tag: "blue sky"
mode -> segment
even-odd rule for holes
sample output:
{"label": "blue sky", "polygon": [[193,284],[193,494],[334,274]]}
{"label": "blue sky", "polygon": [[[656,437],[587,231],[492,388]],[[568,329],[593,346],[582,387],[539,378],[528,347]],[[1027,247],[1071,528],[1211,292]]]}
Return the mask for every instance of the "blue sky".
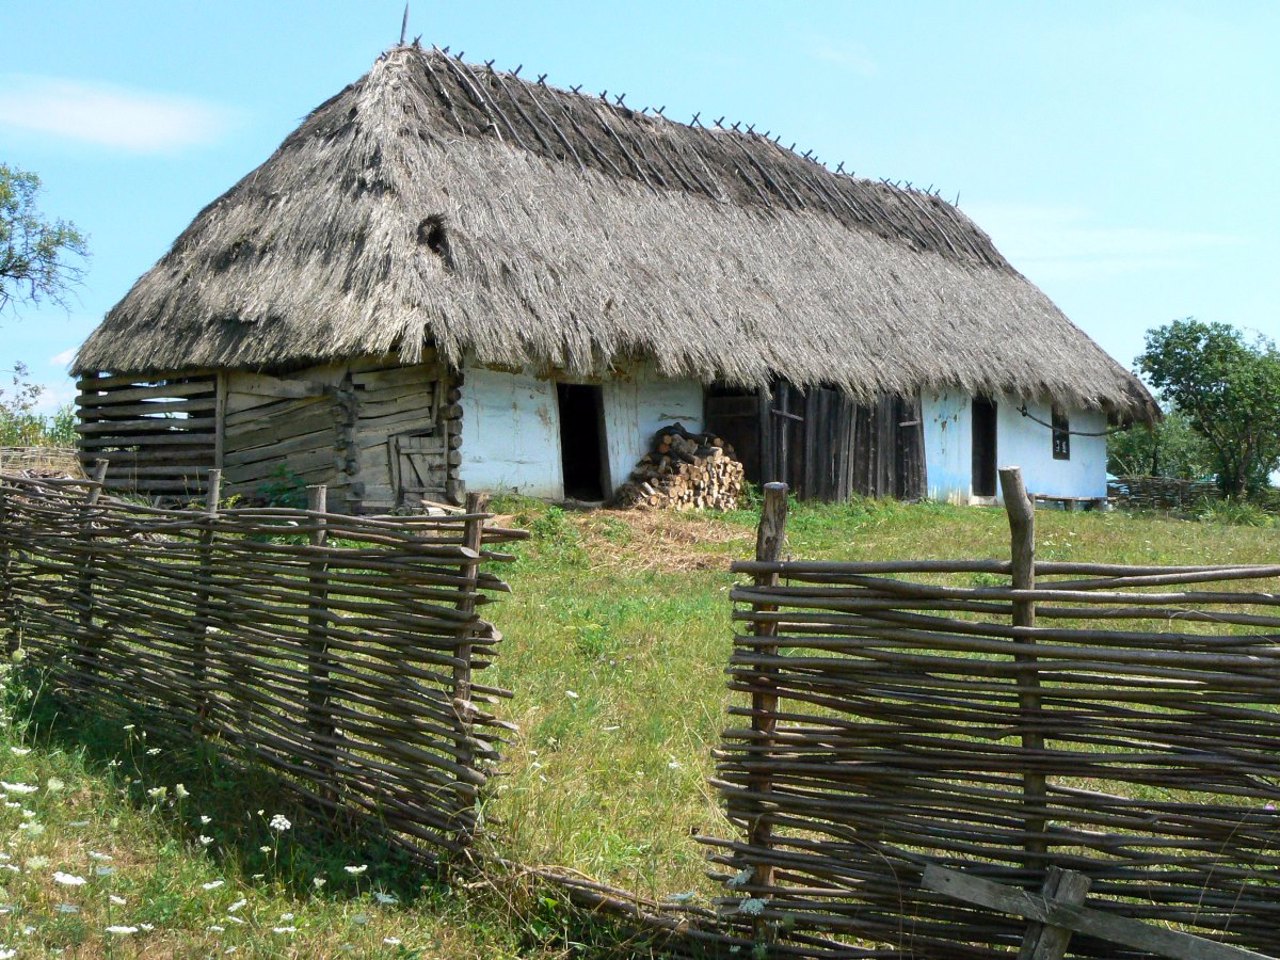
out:
{"label": "blue sky", "polygon": [[[548,82],[626,94],[629,106],[665,106],[668,117],[743,120],[860,174],[937,187],[989,232],[1005,255],[1123,364],[1130,365],[1148,328],[1185,316],[1221,321],[1280,339],[1280,57],[1280,4],[1269,2],[695,2],[509,2],[429,3],[413,0],[408,34],[503,68],[548,74]],[[311,109],[363,74],[399,33],[403,0],[116,3],[48,0],[8,6],[3,16],[6,57],[0,64],[0,161],[41,174],[44,213],[73,220],[89,235],[93,260],[68,309],[24,307],[0,319],[0,369],[22,359],[49,389],[49,406],[74,395],[64,367],[71,351],[203,207],[262,161]]]}

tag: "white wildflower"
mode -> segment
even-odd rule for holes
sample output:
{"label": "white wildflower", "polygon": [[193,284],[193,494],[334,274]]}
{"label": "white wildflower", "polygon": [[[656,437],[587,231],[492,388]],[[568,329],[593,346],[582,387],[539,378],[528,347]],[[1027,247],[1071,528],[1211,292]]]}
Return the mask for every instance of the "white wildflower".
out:
{"label": "white wildflower", "polygon": [[25,756],[31,752],[31,748],[15,747],[10,747],[10,752],[15,756],[21,757]]}
{"label": "white wildflower", "polygon": [[211,821],[211,817],[202,814],[199,818],[202,825],[208,825]]}
{"label": "white wildflower", "polygon": [[130,724],[123,725],[122,729],[127,732],[132,731],[136,728],[135,724],[130,723]]}
{"label": "white wildflower", "polygon": [[293,921],[295,917],[292,912],[281,913],[280,920],[283,923],[285,923]]}
{"label": "white wildflower", "polygon": [[323,888],[327,882],[326,878],[318,876],[313,878],[312,884],[317,889]]}
{"label": "white wildflower", "polygon": [[244,907],[248,902],[246,898],[242,898],[227,907],[228,913],[233,913]]}
{"label": "white wildflower", "polygon": [[17,956],[17,950],[12,948],[8,949],[0,947],[0,960],[11,960]]}
{"label": "white wildflower", "polygon": [[228,914],[225,919],[237,925],[243,925],[246,921],[239,916]]}
{"label": "white wildflower", "polygon": [[572,690],[565,690],[565,696],[569,698],[574,700],[579,699],[579,694]]}
{"label": "white wildflower", "polygon": [[80,911],[80,907],[69,903],[59,903],[56,908],[57,912],[61,914],[78,914]]}
{"label": "white wildflower", "polygon": [[7,793],[22,795],[30,794],[35,792],[39,789],[38,785],[22,783],[12,783],[4,781],[0,781],[0,789]]}
{"label": "white wildflower", "polygon": [[46,782],[46,789],[51,792],[58,792],[64,789],[66,785],[64,781],[57,777],[49,777]]}
{"label": "white wildflower", "polygon": [[402,942],[400,938],[392,937],[385,937],[382,942],[386,945],[393,946],[398,946]]}
{"label": "white wildflower", "polygon": [[107,933],[123,936],[130,935],[138,932],[139,928],[135,926],[112,925],[105,928]]}
{"label": "white wildflower", "polygon": [[60,871],[56,871],[53,876],[53,880],[59,884],[69,886],[78,886],[83,885],[87,882],[85,878],[70,874]]}
{"label": "white wildflower", "polygon": [[293,824],[282,814],[275,814],[271,819],[269,823],[270,828],[278,832],[283,832],[289,830]]}
{"label": "white wildflower", "polygon": [[27,858],[24,862],[24,866],[29,870],[39,870],[48,866],[51,860],[46,856],[34,856]]}
{"label": "white wildflower", "polygon": [[271,853],[272,847],[268,845],[263,845],[259,847],[260,852],[265,853]]}
{"label": "white wildflower", "polygon": [[147,790],[146,793],[148,797],[158,801],[166,798],[168,790],[167,786],[161,785]]}
{"label": "white wildflower", "polygon": [[86,820],[80,820],[78,821],[72,821],[67,823],[66,826],[73,828],[83,828],[90,825],[90,821]]}
{"label": "white wildflower", "polygon": [[225,881],[221,879],[210,881],[202,884],[202,890],[209,891],[222,887],[225,883]]}
{"label": "white wildflower", "polygon": [[174,789],[175,796],[179,799],[186,799],[190,794],[183,783],[176,783]]}
{"label": "white wildflower", "polygon": [[141,930],[145,932],[151,932],[154,928],[153,924],[142,923],[137,924]]}
{"label": "white wildflower", "polygon": [[208,846],[214,842],[214,838],[206,835],[201,835],[197,838],[202,846]]}
{"label": "white wildflower", "polygon": [[94,871],[95,875],[99,877],[104,877],[113,875],[115,872],[115,868],[107,865],[98,865]]}
{"label": "white wildflower", "polygon": [[106,862],[113,860],[112,856],[101,852],[90,850],[87,855],[94,860]]}
{"label": "white wildflower", "polygon": [[210,931],[220,933],[225,931],[225,927],[221,925],[215,924],[210,924],[208,928]]}
{"label": "white wildflower", "polygon": [[297,931],[297,926],[278,926],[272,928],[272,932],[276,934],[290,934]]}
{"label": "white wildflower", "polygon": [[358,866],[350,865],[344,866],[344,870],[349,874],[356,876],[360,875],[366,872],[367,868],[367,864],[362,864]]}
{"label": "white wildflower", "polygon": [[23,830],[33,837],[42,835],[45,831],[45,826],[33,820],[29,820],[19,825],[19,829]]}
{"label": "white wildflower", "polygon": [[112,905],[121,906],[127,905],[127,902],[125,898],[113,894],[109,896],[109,900]]}

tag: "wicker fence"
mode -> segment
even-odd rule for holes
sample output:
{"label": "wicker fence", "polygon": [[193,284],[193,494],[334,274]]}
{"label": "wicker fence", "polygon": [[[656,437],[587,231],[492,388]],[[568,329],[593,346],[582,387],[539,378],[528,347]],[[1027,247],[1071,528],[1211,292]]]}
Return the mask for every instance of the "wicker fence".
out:
{"label": "wicker fence", "polygon": [[[1015,529],[1013,560],[874,563],[782,561],[782,523],[765,516],[758,560],[734,565],[754,581],[733,591],[738,634],[730,666],[730,687],[751,700],[730,710],[742,722],[726,732],[717,783],[741,839],[706,841],[735,893],[719,906],[744,937],[772,942],[775,956],[1004,957],[1023,940],[1027,921],[970,905],[921,885],[926,865],[939,865],[1022,890],[1040,890],[1050,865],[1082,872],[1093,881],[1089,907],[1280,956],[1280,594],[1280,567],[1129,567],[1033,561],[1033,532]],[[1076,956],[1146,956],[1113,943],[1077,936],[1070,944]]]}
{"label": "wicker fence", "polygon": [[501,726],[483,706],[508,693],[473,681],[472,671],[485,665],[500,637],[475,611],[505,585],[481,566],[500,557],[488,548],[521,534],[483,525],[489,516],[478,509],[451,518],[361,518],[325,513],[322,496],[313,497],[313,510],[217,509],[216,476],[208,510],[160,510],[106,497],[95,481],[43,481],[0,476],[0,644],[25,648],[30,660],[53,671],[60,684],[87,696],[96,709],[119,703],[148,712],[157,724],[215,735],[240,756],[264,761],[307,797],[332,808],[373,817],[390,829],[447,854],[466,845],[475,824],[474,803],[500,742]]}
{"label": "wicker fence", "polygon": [[1201,507],[1208,501],[1221,499],[1221,490],[1215,481],[1194,481],[1160,477],[1120,477],[1108,481],[1108,497],[1116,504],[1127,509],[1143,509],[1163,511],[1184,511]]}

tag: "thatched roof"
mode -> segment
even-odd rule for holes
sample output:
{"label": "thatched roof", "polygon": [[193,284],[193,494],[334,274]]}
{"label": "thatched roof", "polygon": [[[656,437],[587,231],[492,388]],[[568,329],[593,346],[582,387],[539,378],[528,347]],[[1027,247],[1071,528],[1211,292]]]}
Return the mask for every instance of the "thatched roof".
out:
{"label": "thatched roof", "polygon": [[194,367],[277,368],[391,350],[412,363],[429,341],[447,358],[600,372],[623,357],[650,356],[667,375],[756,384],[779,374],[798,384],[835,383],[861,395],[948,387],[1036,396],[1144,416],[1151,400],[1139,384],[1006,262],[985,234],[955,207],[927,193],[833,173],[757,134],[686,125],[471,64],[413,46],[387,52],[367,75],[315,110],[269,159],[201,212],[160,262],[139,280],[79,351],[75,371],[141,372]]}

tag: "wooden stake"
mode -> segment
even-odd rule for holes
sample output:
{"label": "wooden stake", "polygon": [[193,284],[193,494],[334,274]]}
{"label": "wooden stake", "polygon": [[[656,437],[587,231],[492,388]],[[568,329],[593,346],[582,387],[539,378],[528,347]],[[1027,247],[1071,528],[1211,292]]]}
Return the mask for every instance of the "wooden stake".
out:
{"label": "wooden stake", "polygon": [[[321,773],[321,794],[329,799],[336,799],[336,786],[332,780],[336,765],[336,727],[327,707],[330,699],[327,630],[330,618],[327,603],[328,586],[327,563],[324,559],[316,559],[309,564],[308,665],[308,723],[314,748],[319,758],[317,766]],[[307,486],[309,513],[324,515],[327,511],[327,484]],[[315,527],[309,536],[312,547],[323,547],[327,541],[326,521],[323,516],[314,517]]]}
{"label": "wooden stake", "polygon": [[[15,607],[12,579],[13,573],[13,553],[7,533],[0,533],[0,629],[4,630],[6,638],[4,653],[10,657],[17,651],[19,642],[17,613]],[[0,478],[0,532],[5,530],[9,516],[8,502],[11,495],[9,490]]]}
{"label": "wooden stake", "polygon": [[[764,500],[757,537],[756,559],[765,562],[779,562],[784,555],[788,504],[787,500],[788,484],[771,481],[764,486]],[[774,670],[763,666],[753,679],[758,688],[752,695],[752,728],[762,764],[769,765],[768,750],[774,739],[777,721],[777,695],[774,681],[768,674]],[[749,847],[770,848],[772,838],[772,822],[765,807],[761,804],[748,834]],[[759,864],[751,883],[753,887],[767,888],[773,886],[773,865]],[[750,788],[760,794],[768,794],[772,789],[772,778],[766,774],[751,777]],[[754,633],[759,637],[776,637],[779,628],[776,621],[755,623]],[[777,587],[779,580],[778,573],[770,572],[755,577],[757,588]],[[776,656],[778,648],[771,643],[759,647],[759,653],[766,658]],[[756,604],[756,611],[774,612],[778,609],[776,605]],[[762,927],[757,931],[758,935],[768,932]]]}
{"label": "wooden stake", "polygon": [[[458,724],[458,762],[469,768],[475,768],[476,760],[472,746],[474,730],[473,719],[475,708],[472,703],[473,639],[475,632],[475,622],[469,617],[460,631],[456,656],[460,662],[454,666],[453,704]],[[476,492],[466,494],[465,512],[470,518],[465,522],[463,546],[477,555],[474,561],[467,562],[461,569],[465,582],[460,589],[461,595],[456,607],[463,614],[474,615],[480,561],[479,556],[483,543],[485,513],[489,496]]]}
{"label": "wooden stake", "polygon": [[93,595],[94,565],[92,547],[94,534],[92,512],[101,495],[109,462],[106,458],[95,461],[90,484],[86,491],[83,507],[81,511],[79,540],[83,550],[79,581],[76,593],[79,612],[79,643],[86,669],[90,671],[96,670],[105,638],[96,630],[94,622]]}
{"label": "wooden stake", "polygon": [[[999,469],[1003,498],[1011,529],[1011,584],[1014,590],[1035,590],[1035,524],[1034,505],[1028,496],[1019,466]],[[1038,871],[1043,869],[1047,845],[1043,836],[1046,824],[1046,780],[1043,774],[1029,770],[1023,774],[1027,864],[1028,869]],[[1022,746],[1030,754],[1041,754],[1045,746],[1040,727],[1042,717],[1038,674],[1032,669],[1019,676],[1021,716],[1023,724]],[[1035,627],[1035,600],[1018,600],[1013,603],[1013,627]],[[1035,663],[1034,654],[1014,654],[1017,662]],[[1034,648],[1034,639],[1015,637],[1015,644]]]}
{"label": "wooden stake", "polygon": [[213,556],[214,528],[220,503],[222,470],[212,468],[208,472],[205,513],[207,520],[199,535],[199,556],[196,580],[197,585],[192,623],[193,631],[193,678],[197,696],[197,732],[202,733],[212,709],[213,701],[209,685],[209,652],[208,631],[211,624],[211,607],[210,596],[213,578],[214,562]]}

